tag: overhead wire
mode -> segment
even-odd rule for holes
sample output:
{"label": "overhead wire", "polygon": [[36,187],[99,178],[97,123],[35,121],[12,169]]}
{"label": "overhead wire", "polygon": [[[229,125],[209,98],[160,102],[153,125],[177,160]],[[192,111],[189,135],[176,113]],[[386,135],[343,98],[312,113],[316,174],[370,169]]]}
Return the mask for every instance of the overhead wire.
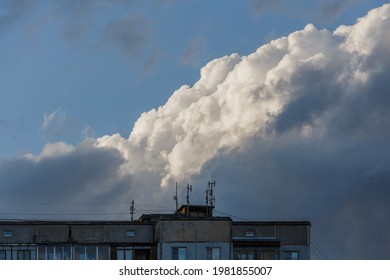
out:
{"label": "overhead wire", "polygon": [[328,258],[327,254],[325,252],[321,247],[315,240],[313,236],[313,234],[311,234],[310,242],[311,244],[310,248],[311,248],[313,253],[320,259],[327,260]]}
{"label": "overhead wire", "polygon": [[[21,202],[3,203],[0,207],[0,215],[15,216],[19,215],[40,216],[50,215],[53,216],[57,215],[61,216],[68,215],[78,215],[76,216],[85,215],[128,215],[131,213],[123,211],[123,207],[115,207],[116,211],[112,212],[103,212],[99,210],[92,212],[94,213],[84,212],[86,207],[78,208],[72,206],[105,206],[114,205],[118,206],[123,205],[130,205],[130,202],[126,202],[120,201],[122,202],[71,202],[65,203],[43,202]],[[136,208],[135,213],[160,213],[166,211],[175,211],[171,208],[164,206],[152,205],[145,203],[136,203],[136,206],[141,206],[141,208]],[[16,206],[25,206],[24,209]],[[93,211],[91,207],[88,211]],[[66,208],[71,206],[73,208]],[[56,206],[55,208],[50,206]]]}
{"label": "overhead wire", "polygon": [[236,216],[228,213],[216,210],[213,211],[217,213],[218,213],[234,218],[244,221],[250,221],[250,220]]}

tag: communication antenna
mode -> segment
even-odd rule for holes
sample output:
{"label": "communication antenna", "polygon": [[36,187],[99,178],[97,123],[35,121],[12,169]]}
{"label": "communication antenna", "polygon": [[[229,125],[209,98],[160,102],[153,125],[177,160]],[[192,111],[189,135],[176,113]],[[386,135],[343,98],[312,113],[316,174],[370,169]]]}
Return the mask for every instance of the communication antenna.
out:
{"label": "communication antenna", "polygon": [[189,203],[190,205],[189,196],[190,192],[192,192],[192,185],[189,185],[188,183],[187,188],[187,194],[186,199],[187,199],[186,203],[187,201],[186,210],[186,215],[188,216],[190,215],[189,210]]}
{"label": "communication antenna", "polygon": [[176,192],[174,197],[173,198],[176,202],[176,213],[178,210],[178,185],[176,181]]}
{"label": "communication antenna", "polygon": [[214,191],[215,185],[215,181],[211,182],[210,180],[208,183],[208,187],[206,191],[206,205],[211,207],[214,206],[215,200]]}
{"label": "communication antenna", "polygon": [[133,222],[133,217],[135,212],[134,201],[135,200],[132,200],[130,208],[131,222]]}
{"label": "communication antenna", "polygon": [[189,195],[191,191],[192,193],[192,185],[189,185],[188,183],[187,188],[187,196],[186,197],[187,201],[185,202],[187,202],[187,206],[190,204],[189,199]]}

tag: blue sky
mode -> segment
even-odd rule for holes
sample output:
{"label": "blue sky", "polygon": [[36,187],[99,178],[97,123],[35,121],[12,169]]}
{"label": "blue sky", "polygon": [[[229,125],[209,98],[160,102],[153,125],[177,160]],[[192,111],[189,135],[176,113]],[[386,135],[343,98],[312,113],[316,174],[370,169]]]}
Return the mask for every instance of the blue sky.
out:
{"label": "blue sky", "polygon": [[[136,214],[174,211],[175,182],[179,185],[179,203],[185,202],[185,185],[192,184],[191,204],[202,204],[207,180],[217,180],[215,213],[252,220],[309,220],[312,224],[312,236],[331,259],[389,259],[390,209],[390,150],[390,109],[390,7],[385,1],[347,0],[309,1],[265,0],[231,1],[184,1],[164,0],[136,1],[0,0],[0,219],[129,219],[129,203],[135,199]],[[313,258],[322,258],[313,251]]]}
{"label": "blue sky", "polygon": [[[268,41],[301,29],[308,23],[312,22],[319,28],[333,29],[341,24],[351,24],[370,9],[378,6],[386,1],[345,1],[344,5],[336,1],[299,1],[293,4],[287,1],[273,1],[272,5],[263,1],[61,1],[1,1],[0,43],[0,95],[2,100],[0,110],[0,157],[7,158],[29,152],[38,153],[47,142],[60,141],[75,144],[80,143],[85,135],[96,137],[117,132],[128,137],[134,123],[141,113],[164,104],[173,91],[185,84],[192,85],[199,77],[199,69],[212,59],[233,53],[249,54]],[[45,117],[51,116],[47,125],[43,127]]]}

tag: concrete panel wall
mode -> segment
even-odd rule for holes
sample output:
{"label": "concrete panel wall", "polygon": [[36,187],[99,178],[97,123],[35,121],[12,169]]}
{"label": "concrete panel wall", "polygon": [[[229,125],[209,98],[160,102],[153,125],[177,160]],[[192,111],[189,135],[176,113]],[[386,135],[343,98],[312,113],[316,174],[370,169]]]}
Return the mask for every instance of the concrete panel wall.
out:
{"label": "concrete panel wall", "polygon": [[[138,226],[130,225],[105,225],[101,226],[97,225],[90,226],[80,225],[72,226],[72,236],[75,241],[80,242],[91,243],[102,242],[125,243],[151,243],[153,240],[153,225],[136,225]],[[134,232],[134,236],[128,236],[127,234],[128,230]]]}
{"label": "concrete panel wall", "polygon": [[[7,225],[0,225],[0,243],[36,243],[40,244],[51,243],[66,243],[70,241],[77,243],[153,243],[153,225],[151,224],[146,225],[106,224],[60,224],[56,225],[48,224],[18,225],[16,224],[11,224]],[[5,238],[3,235],[4,230],[9,230],[13,231],[13,236]],[[133,231],[134,235],[128,236],[127,231]],[[71,240],[68,239],[70,235]]]}
{"label": "concrete panel wall", "polygon": [[254,234],[253,238],[269,238],[276,237],[276,230],[274,225],[261,225],[263,226],[255,225],[236,225],[238,224],[234,225],[233,224],[232,231],[233,238],[247,238],[246,233],[251,230]]}
{"label": "concrete panel wall", "polygon": [[[250,238],[254,239],[269,238],[275,238],[279,240],[281,246],[287,245],[292,246],[308,246],[310,242],[310,225],[302,223],[277,223],[273,224],[255,223],[234,223],[232,229],[232,234],[233,238]],[[251,230],[254,234],[253,236],[248,236],[245,234]]]}
{"label": "concrete panel wall", "polygon": [[[0,225],[0,243],[33,243],[34,241],[35,228],[28,225]],[[13,234],[12,237],[4,237],[4,231],[12,231]]]}
{"label": "concrete panel wall", "polygon": [[160,236],[160,242],[175,242],[179,241],[186,242],[231,242],[231,229],[230,231],[231,222],[227,220],[168,220],[166,221],[160,221],[159,226],[156,232],[156,236]]}
{"label": "concrete panel wall", "polygon": [[35,225],[36,239],[37,243],[58,242],[67,242],[68,238],[68,226],[64,225]]}
{"label": "concrete panel wall", "polygon": [[287,245],[294,246],[305,246],[309,245],[309,237],[308,230],[309,230],[308,226],[302,225],[297,225],[291,226],[285,225],[287,226],[277,226],[276,229],[276,234],[281,243],[281,246]]}

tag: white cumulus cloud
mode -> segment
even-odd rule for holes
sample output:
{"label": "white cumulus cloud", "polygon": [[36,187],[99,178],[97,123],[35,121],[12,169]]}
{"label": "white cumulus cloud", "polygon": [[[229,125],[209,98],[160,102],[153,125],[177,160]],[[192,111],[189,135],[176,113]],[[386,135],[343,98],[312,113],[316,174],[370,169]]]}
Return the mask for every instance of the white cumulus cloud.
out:
{"label": "white cumulus cloud", "polygon": [[[234,54],[213,60],[201,69],[201,78],[192,86],[181,86],[163,106],[143,114],[136,123],[128,139],[124,139],[117,135],[98,138],[98,146],[116,148],[122,152],[129,161],[129,171],[134,172],[145,168],[162,174],[161,185],[166,186],[177,180],[183,180],[199,173],[206,162],[218,154],[245,148],[246,142],[254,136],[270,137],[276,129],[282,129],[291,124],[298,126],[302,135],[308,136],[322,129],[324,111],[331,111],[337,106],[337,102],[353,93],[356,88],[367,82],[377,65],[368,65],[368,60],[383,39],[383,32],[387,33],[389,6],[385,6],[380,9],[371,11],[369,15],[360,19],[355,26],[341,27],[334,32],[316,29],[311,23],[301,30],[262,46],[255,52],[247,56],[241,56]],[[299,111],[291,109],[303,98],[313,99],[313,104],[308,104]]]}

